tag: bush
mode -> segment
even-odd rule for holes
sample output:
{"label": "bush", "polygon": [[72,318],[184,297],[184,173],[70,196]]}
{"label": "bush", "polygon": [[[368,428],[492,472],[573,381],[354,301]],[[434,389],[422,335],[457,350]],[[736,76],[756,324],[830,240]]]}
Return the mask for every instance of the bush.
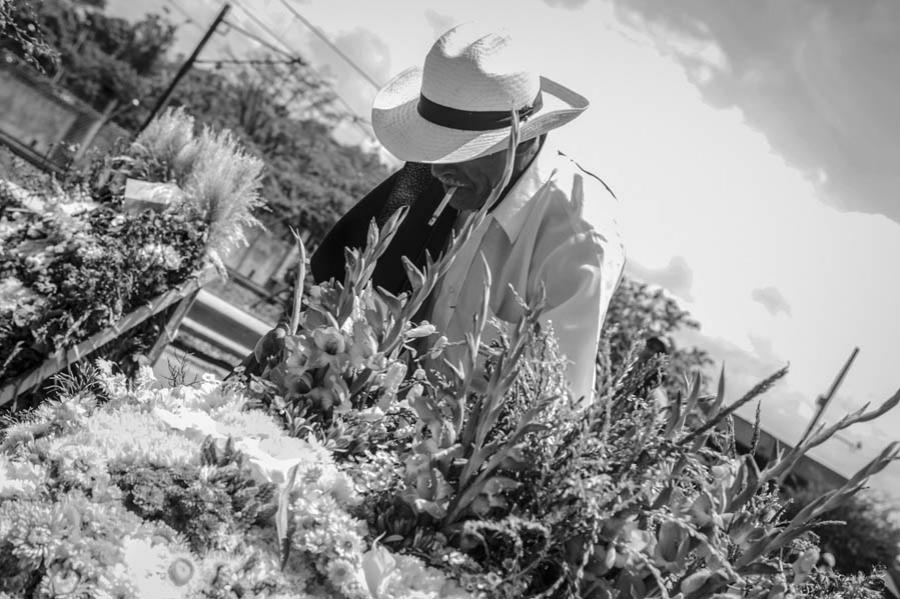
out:
{"label": "bush", "polygon": [[47,44],[40,28],[35,25],[37,20],[32,7],[29,2],[22,0],[17,0],[15,6],[12,0],[0,0],[0,50],[7,50],[13,52],[22,57],[30,64],[42,71],[48,66],[54,66],[58,60],[58,53]]}

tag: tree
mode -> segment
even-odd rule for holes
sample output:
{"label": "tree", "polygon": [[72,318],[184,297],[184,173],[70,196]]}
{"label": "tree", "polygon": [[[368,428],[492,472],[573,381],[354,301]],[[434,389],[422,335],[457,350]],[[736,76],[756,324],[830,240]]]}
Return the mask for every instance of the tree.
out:
{"label": "tree", "polygon": [[[257,216],[276,234],[290,241],[290,227],[308,232],[314,245],[347,209],[387,175],[387,171],[376,155],[356,147],[339,144],[331,134],[338,115],[327,110],[332,98],[332,91],[317,79],[309,77],[292,78],[284,66],[278,64],[252,70],[248,66],[230,75],[218,70],[194,69],[176,91],[172,103],[184,105],[201,123],[232,130],[248,148],[264,159],[267,165],[262,194],[269,210]],[[305,116],[297,115],[298,108],[287,105],[291,98],[301,98]],[[270,81],[276,81],[281,84],[275,90]],[[311,118],[312,111],[325,117]]]}
{"label": "tree", "polygon": [[[355,147],[342,146],[330,135],[342,114],[334,109],[333,91],[299,59],[282,64],[267,57],[258,57],[228,74],[224,69],[194,68],[176,89],[172,104],[185,106],[201,125],[231,129],[251,151],[264,160],[268,166],[263,187],[269,210],[257,216],[278,235],[290,240],[290,227],[308,231],[314,244],[349,207],[388,173],[376,156]],[[17,31],[41,31],[58,60],[51,61],[47,52],[38,55],[46,71],[64,88],[101,111],[113,100],[119,104],[113,120],[125,129],[136,130],[179,65],[165,58],[174,38],[175,27],[157,14],[133,23],[105,15],[105,0],[41,0],[33,6],[0,0],[9,18],[1,23],[14,23]],[[4,46],[24,57],[25,44],[8,42]]]}
{"label": "tree", "polygon": [[[10,8],[13,22],[23,24],[26,30],[40,31],[52,52],[40,52],[36,57],[38,64],[61,85],[100,112],[113,100],[121,106],[114,119],[125,128],[135,129],[142,120],[147,109],[133,105],[132,101],[154,97],[163,84],[161,76],[165,62],[165,55],[173,42],[175,27],[156,15],[150,15],[135,23],[106,15],[104,1],[72,0],[41,0],[33,6],[17,2]],[[27,58],[27,46],[23,43],[9,44],[8,50]]]}
{"label": "tree", "polygon": [[[608,364],[601,364],[615,375],[627,366],[632,352],[644,349],[649,339],[657,340],[669,356],[662,383],[670,393],[682,388],[681,381],[685,374],[700,372],[714,363],[707,352],[698,348],[683,348],[678,346],[674,336],[680,329],[699,329],[700,325],[663,289],[625,276],[610,302],[602,335],[602,345],[609,344]],[[647,353],[653,353],[652,341]]]}
{"label": "tree", "polygon": [[23,58],[38,69],[43,71],[46,65],[54,65],[59,55],[45,42],[40,28],[38,27],[33,9],[29,2],[20,2],[14,6],[12,0],[0,0],[0,49],[11,52]]}

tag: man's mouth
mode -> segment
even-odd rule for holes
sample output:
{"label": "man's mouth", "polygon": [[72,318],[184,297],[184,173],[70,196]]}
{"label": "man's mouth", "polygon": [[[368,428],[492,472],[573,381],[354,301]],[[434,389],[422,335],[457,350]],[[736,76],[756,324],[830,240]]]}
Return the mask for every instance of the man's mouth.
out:
{"label": "man's mouth", "polygon": [[446,190],[452,187],[463,188],[468,187],[467,183],[453,178],[441,177],[440,181]]}

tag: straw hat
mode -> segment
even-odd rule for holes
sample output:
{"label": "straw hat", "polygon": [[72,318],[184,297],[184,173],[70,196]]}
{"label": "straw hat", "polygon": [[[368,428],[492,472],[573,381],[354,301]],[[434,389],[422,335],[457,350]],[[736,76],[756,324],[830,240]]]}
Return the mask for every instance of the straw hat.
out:
{"label": "straw hat", "polygon": [[376,135],[388,151],[401,160],[426,163],[452,163],[466,161],[502,150],[508,142],[513,107],[520,112],[522,142],[570,122],[587,108],[588,102],[583,96],[530,70],[519,56],[512,38],[506,31],[490,31],[477,24],[468,23],[453,28],[438,39],[429,51],[423,68],[413,67],[399,74],[379,91],[373,104],[372,121]]}

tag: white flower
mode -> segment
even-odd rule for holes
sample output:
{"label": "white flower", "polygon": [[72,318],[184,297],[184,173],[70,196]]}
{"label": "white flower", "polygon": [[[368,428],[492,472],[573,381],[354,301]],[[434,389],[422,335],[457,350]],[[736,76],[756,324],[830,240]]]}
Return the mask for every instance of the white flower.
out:
{"label": "white flower", "polygon": [[14,277],[8,277],[0,281],[0,313],[16,313],[24,318],[26,314],[33,313],[40,309],[45,300],[39,295],[31,289],[24,286],[20,279]]}
{"label": "white flower", "polygon": [[424,320],[420,325],[407,331],[406,333],[406,337],[411,339],[430,336],[436,332],[435,326]]}
{"label": "white flower", "polygon": [[4,455],[0,455],[0,498],[16,495],[30,495],[36,492],[38,486],[43,484],[43,469],[39,466],[25,462],[13,461]]}
{"label": "white flower", "polygon": [[129,537],[123,540],[123,563],[115,572],[119,578],[129,582],[134,588],[136,597],[143,599],[174,599],[191,596],[198,590],[196,577],[192,575],[196,570],[191,556],[185,549],[161,543],[155,544],[146,539]]}
{"label": "white flower", "polygon": [[184,410],[176,413],[160,408],[154,408],[152,412],[156,417],[171,428],[181,431],[191,438],[203,439],[211,435],[217,438],[225,438],[222,434],[217,431],[217,424],[207,413],[193,410]]}
{"label": "white flower", "polygon": [[139,254],[140,258],[152,265],[159,265],[168,270],[176,270],[182,266],[183,260],[182,256],[169,244],[149,243],[143,246]]}

